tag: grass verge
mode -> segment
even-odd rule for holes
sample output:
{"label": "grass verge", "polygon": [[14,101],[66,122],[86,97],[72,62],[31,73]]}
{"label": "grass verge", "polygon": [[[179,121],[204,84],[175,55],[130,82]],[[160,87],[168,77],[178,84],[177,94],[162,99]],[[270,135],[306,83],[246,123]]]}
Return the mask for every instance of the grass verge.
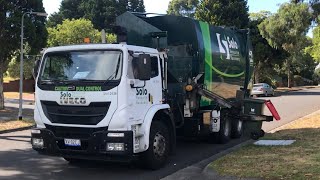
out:
{"label": "grass verge", "polygon": [[308,116],[300,119],[280,128],[274,133],[267,134],[263,139],[278,139],[285,140],[292,139],[297,141],[289,146],[261,146],[249,145],[239,149],[240,150],[234,152],[211,163],[208,167],[212,168],[221,175],[234,176],[242,178],[252,178],[275,179],[320,179],[320,111]]}
{"label": "grass verge", "polygon": [[0,131],[15,129],[20,128],[27,127],[31,126],[35,124],[33,120],[7,120],[5,121],[0,121]]}

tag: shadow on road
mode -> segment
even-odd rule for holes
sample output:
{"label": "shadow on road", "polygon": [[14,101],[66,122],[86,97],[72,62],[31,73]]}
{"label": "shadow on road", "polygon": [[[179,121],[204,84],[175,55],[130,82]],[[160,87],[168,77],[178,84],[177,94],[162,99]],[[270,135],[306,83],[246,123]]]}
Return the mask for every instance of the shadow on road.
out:
{"label": "shadow on road", "polygon": [[[227,144],[223,145],[206,143],[202,141],[184,140],[178,140],[177,151],[175,155],[170,157],[166,166],[160,170],[152,171],[141,168],[141,166],[138,162],[126,163],[114,163],[89,161],[85,161],[75,165],[69,163],[62,158],[40,155],[28,146],[25,150],[19,150],[15,149],[8,151],[0,151],[0,179],[10,180],[14,179],[18,180],[23,179],[29,180],[40,179],[44,179],[48,180],[55,179],[81,180],[110,179],[143,179],[147,180],[160,179],[190,165],[198,162],[226,149],[234,146],[246,140],[247,139],[236,139]],[[1,135],[0,139],[8,140],[9,143],[18,143],[27,141],[30,142],[30,137],[28,136]]]}
{"label": "shadow on road", "polygon": [[30,138],[32,137],[28,136],[7,136],[3,135],[5,136],[0,136],[0,139],[12,141],[29,142],[30,142]]}
{"label": "shadow on road", "polygon": [[310,96],[320,95],[320,92],[308,91],[291,91],[293,92],[290,92],[286,93],[280,95],[282,96],[301,96],[312,95]]}

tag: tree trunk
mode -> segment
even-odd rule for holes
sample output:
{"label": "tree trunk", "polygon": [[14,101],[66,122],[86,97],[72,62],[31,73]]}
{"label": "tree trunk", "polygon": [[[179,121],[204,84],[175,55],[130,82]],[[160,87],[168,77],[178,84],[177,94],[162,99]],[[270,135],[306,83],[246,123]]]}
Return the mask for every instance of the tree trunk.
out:
{"label": "tree trunk", "polygon": [[254,82],[255,84],[260,82],[260,78],[261,68],[261,62],[258,62],[254,70]]}
{"label": "tree trunk", "polygon": [[4,64],[2,59],[0,59],[0,110],[4,109],[4,97],[3,88],[4,90],[3,85],[3,80],[4,68]]}
{"label": "tree trunk", "polygon": [[291,64],[290,60],[287,59],[287,63],[288,75],[287,73],[288,79],[288,88],[291,88],[291,70],[290,66],[291,68]]}

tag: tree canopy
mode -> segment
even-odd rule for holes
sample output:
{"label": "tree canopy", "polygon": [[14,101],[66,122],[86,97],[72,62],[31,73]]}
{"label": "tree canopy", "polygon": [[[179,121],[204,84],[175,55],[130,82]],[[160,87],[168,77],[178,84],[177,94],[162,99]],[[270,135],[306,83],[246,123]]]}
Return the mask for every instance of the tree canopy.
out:
{"label": "tree canopy", "polygon": [[258,27],[258,25],[271,15],[271,12],[267,11],[260,11],[262,12],[254,13],[250,13],[250,21],[249,25],[250,31],[250,35],[253,48],[253,56],[255,60],[254,63],[254,71],[255,83],[264,82],[274,85],[276,85],[271,82],[272,76],[275,74],[274,69],[275,65],[277,65],[281,64],[281,59],[282,59],[286,58],[286,54],[282,48],[277,49],[270,46],[266,39],[265,39],[261,36],[260,31]]}
{"label": "tree canopy", "polygon": [[99,30],[106,29],[110,29],[110,25],[111,25],[115,22],[115,18],[119,15],[127,11],[138,12],[145,12],[144,0],[62,0],[61,5],[58,12],[49,17],[48,27],[53,27],[57,25],[57,24],[61,24],[64,19],[75,19],[84,18],[89,20],[93,23],[94,27]]}
{"label": "tree canopy", "polygon": [[200,20],[205,21],[213,25],[222,26],[227,26],[240,28],[244,28],[248,27],[249,21],[248,8],[247,4],[247,0],[214,0],[216,1],[208,0],[202,0],[198,6],[196,10],[195,17]]}
{"label": "tree canopy", "polygon": [[[90,38],[91,43],[96,43],[101,42],[101,34],[98,30],[94,28],[92,23],[88,20],[81,18],[79,19],[74,19],[70,20],[68,19],[64,20],[62,24],[58,24],[56,27],[52,28],[48,28],[48,34],[49,32],[48,41],[48,46],[57,46],[64,45],[77,44],[81,44],[84,42],[84,38]],[[110,34],[107,38],[107,41],[111,43],[115,41],[115,36],[110,36]]]}
{"label": "tree canopy", "polygon": [[173,0],[169,2],[169,4],[168,8],[167,13],[171,15],[182,16],[189,17],[193,18],[195,14],[196,9],[199,2],[199,0]]}
{"label": "tree canopy", "polygon": [[[23,13],[32,11],[37,12],[45,12],[43,6],[42,1],[35,0],[13,1],[7,1],[1,0],[0,3],[0,53],[0,109],[4,109],[3,86],[3,74],[6,70],[8,64],[11,59],[12,55],[20,48],[20,36],[21,20]],[[35,15],[27,15],[24,17],[24,21],[25,43],[31,47],[28,53],[32,54],[36,54],[39,50],[45,46],[46,42],[47,32],[45,26],[46,17],[38,17]]]}
{"label": "tree canopy", "polygon": [[266,19],[259,25],[259,29],[262,35],[268,42],[271,46],[278,48],[282,48],[290,54],[290,57],[286,59],[286,65],[288,73],[288,87],[290,87],[291,80],[291,76],[292,62],[297,61],[302,49],[306,47],[304,42],[306,42],[306,34],[310,25],[312,18],[312,16],[306,3],[301,3],[297,4],[293,3],[284,3],[279,8],[278,12]]}

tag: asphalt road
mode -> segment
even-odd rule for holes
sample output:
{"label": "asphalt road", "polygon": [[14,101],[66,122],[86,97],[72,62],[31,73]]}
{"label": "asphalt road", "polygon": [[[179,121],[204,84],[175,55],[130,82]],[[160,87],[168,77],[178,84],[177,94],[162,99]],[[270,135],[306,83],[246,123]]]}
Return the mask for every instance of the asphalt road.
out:
{"label": "asphalt road", "polygon": [[320,87],[316,87],[318,88],[306,89],[298,91],[294,91],[285,93],[279,96],[262,98],[260,99],[270,99],[276,108],[278,112],[281,117],[281,121],[276,121],[263,124],[263,128],[266,132],[271,130],[288,123],[294,120],[309,114],[318,110],[320,110]]}
{"label": "asphalt road", "polygon": [[[160,179],[192,164],[200,161],[228,148],[246,140],[242,139],[234,140],[225,145],[210,144],[206,142],[179,140],[176,155],[171,157],[166,167],[156,171],[150,171],[141,169],[136,163],[127,164],[111,163],[100,163],[96,162],[84,163],[77,165],[71,165],[66,162],[62,158],[45,156],[39,155],[31,149],[30,142],[30,131],[21,131],[7,134],[0,134],[0,179],[44,179],[48,180],[55,179],[75,179],[79,180],[110,179]],[[283,120],[264,124],[263,128],[267,131],[277,127],[320,109],[320,88],[287,93],[277,97],[269,97],[277,108]]]}

